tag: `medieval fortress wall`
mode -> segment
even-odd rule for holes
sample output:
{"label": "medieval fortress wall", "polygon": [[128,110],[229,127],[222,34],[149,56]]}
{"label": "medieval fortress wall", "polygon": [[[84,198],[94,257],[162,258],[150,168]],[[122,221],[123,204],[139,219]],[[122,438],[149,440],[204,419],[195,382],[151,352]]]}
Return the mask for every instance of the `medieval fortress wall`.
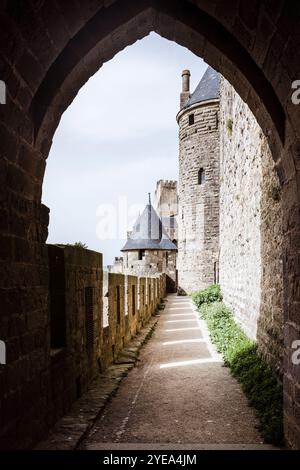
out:
{"label": "medieval fortress wall", "polygon": [[251,111],[226,80],[222,78],[220,93],[220,239],[219,276],[225,303],[231,306],[237,319],[250,338],[257,339],[260,349],[274,368],[281,370],[283,347],[283,300],[282,243],[280,187],[267,141]]}
{"label": "medieval fortress wall", "polygon": [[219,278],[225,302],[232,307],[245,332],[252,338],[256,337],[257,320],[259,315],[260,308],[262,263],[261,262],[261,215],[260,204],[262,189],[262,145],[264,138],[254,117],[246,105],[236,94],[231,85],[224,79],[221,81],[220,120],[220,237]]}
{"label": "medieval fortress wall", "polygon": [[280,184],[268,144],[264,137],[261,144],[262,170],[262,188],[260,209],[261,225],[261,262],[262,266],[261,275],[261,296],[260,311],[257,328],[257,337],[259,348],[266,358],[269,364],[283,376],[283,367],[284,339],[283,337],[284,319],[283,294],[283,235],[282,220],[281,189]]}

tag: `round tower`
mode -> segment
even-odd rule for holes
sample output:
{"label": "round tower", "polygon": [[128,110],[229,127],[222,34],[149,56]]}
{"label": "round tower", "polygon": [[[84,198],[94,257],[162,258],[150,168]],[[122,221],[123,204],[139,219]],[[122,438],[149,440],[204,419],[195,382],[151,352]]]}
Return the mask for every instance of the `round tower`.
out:
{"label": "round tower", "polygon": [[181,108],[177,116],[177,120],[179,127],[179,174],[178,193],[179,199],[178,222],[178,289],[188,293],[204,288],[210,284],[218,281],[219,220],[219,131],[218,127],[219,117],[219,93],[220,75],[209,66],[194,92],[190,96],[189,87],[190,72],[185,70],[182,75],[183,79],[183,85],[180,97]]}

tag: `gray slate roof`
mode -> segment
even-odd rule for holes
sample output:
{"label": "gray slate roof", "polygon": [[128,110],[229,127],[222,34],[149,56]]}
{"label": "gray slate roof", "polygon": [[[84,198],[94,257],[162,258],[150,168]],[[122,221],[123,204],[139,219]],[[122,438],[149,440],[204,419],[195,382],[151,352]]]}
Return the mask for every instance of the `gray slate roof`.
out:
{"label": "gray slate roof", "polygon": [[196,88],[194,92],[190,97],[184,104],[183,109],[186,109],[194,104],[213,99],[218,99],[220,91],[220,74],[213,69],[212,67],[208,66],[201,80]]}
{"label": "gray slate roof", "polygon": [[145,208],[143,212],[138,218],[132,230],[128,235],[127,241],[121,251],[144,250],[166,250],[170,251],[177,250],[177,248],[168,235],[159,217],[151,204],[148,204]]}

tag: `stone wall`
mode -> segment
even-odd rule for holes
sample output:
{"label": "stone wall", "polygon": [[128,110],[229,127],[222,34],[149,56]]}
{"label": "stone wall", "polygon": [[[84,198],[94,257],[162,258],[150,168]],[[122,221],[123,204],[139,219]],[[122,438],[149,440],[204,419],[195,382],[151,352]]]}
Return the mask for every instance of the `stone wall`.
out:
{"label": "stone wall", "polygon": [[98,360],[101,355],[102,345],[102,317],[103,313],[102,304],[102,254],[69,246],[61,246],[48,245],[50,286],[50,324],[51,328],[50,339],[50,359],[51,388],[52,392],[49,412],[52,423],[69,409],[73,401],[80,397],[87,389],[89,384],[98,372]]}
{"label": "stone wall", "polygon": [[109,325],[108,310],[108,284],[109,274],[107,271],[103,271],[103,328],[107,327]]}
{"label": "stone wall", "polygon": [[131,337],[135,336],[138,331],[140,330],[141,324],[139,316],[138,305],[138,296],[139,288],[138,283],[139,277],[130,275],[128,278],[128,292],[127,299],[128,311],[128,315],[127,319],[129,327],[128,329]]}
{"label": "stone wall", "polygon": [[[219,212],[219,138],[218,121],[219,105],[218,100],[197,105],[180,112],[178,116],[179,130],[179,182],[178,186],[179,198],[178,229],[179,233],[178,242],[178,259],[177,263],[179,288],[188,293],[201,289],[214,282],[218,252]],[[194,123],[189,125],[189,117],[194,114]],[[200,173],[203,172],[200,185]]]}
{"label": "stone wall", "polygon": [[123,271],[125,274],[139,276],[155,276],[165,272],[168,280],[168,292],[176,292],[177,281],[176,266],[177,255],[176,251],[152,250],[143,250],[142,259],[139,259],[139,250],[131,250],[133,251],[124,252],[123,257]]}
{"label": "stone wall", "polygon": [[249,337],[258,339],[260,350],[274,369],[281,373],[282,369],[283,337],[283,296],[281,199],[279,182],[269,148],[265,138],[252,113],[226,80],[221,79],[220,119],[220,239],[219,278],[225,302],[231,306],[237,319]]}
{"label": "stone wall", "polygon": [[125,344],[125,330],[126,332],[125,323],[125,277],[121,274],[109,273],[108,286],[108,307],[109,329],[111,341],[112,356],[114,360],[123,348]]}
{"label": "stone wall", "polygon": [[[127,276],[122,274],[112,273],[108,273],[108,317],[109,325],[103,330],[104,338],[104,344],[101,352],[101,356],[100,360],[103,368],[107,367],[120,353],[124,347],[140,330],[149,320],[152,315],[156,312],[159,304],[165,296],[166,290],[166,275],[161,275],[154,278],[148,277]],[[151,300],[148,291],[152,291]]]}
{"label": "stone wall", "polygon": [[[51,384],[49,375],[50,343],[48,300],[48,268],[47,249],[45,243],[48,232],[49,211],[47,207],[22,198],[15,193],[10,196],[11,207],[7,209],[7,225],[4,220],[6,212],[0,209],[1,257],[0,268],[1,272],[0,303],[0,339],[6,343],[6,365],[0,365],[0,448],[27,447],[44,433],[48,423],[45,416],[45,408],[48,404]],[[15,234],[11,239],[2,233],[9,225]],[[4,186],[0,185],[0,192],[5,193]],[[1,137],[0,146],[3,141]]]}
{"label": "stone wall", "polygon": [[[41,363],[30,373],[38,375],[40,382],[36,383],[37,390],[27,385],[27,401],[19,404],[28,408],[27,416],[34,412],[39,418],[34,427],[30,421],[26,434],[23,434],[26,424],[20,420],[20,408],[13,409],[16,397],[13,386],[17,387],[22,383],[23,375],[28,372],[29,362],[23,360],[23,366],[15,375],[15,382],[10,381],[11,394],[3,394],[0,405],[0,449],[27,448],[45,436],[50,427],[69,410],[73,402],[85,392],[96,375],[112,364],[124,347],[140,330],[156,311],[166,292],[166,284],[165,275],[141,278],[121,274],[103,273],[102,254],[76,247],[59,245],[47,245],[48,257],[44,256],[46,279],[49,286],[49,294],[45,316],[37,315],[28,320],[34,334],[26,336],[22,342],[23,351],[31,351]],[[0,366],[0,384],[7,376],[12,377],[13,361],[11,345],[8,341],[7,365]],[[128,291],[125,297],[125,285]],[[149,288],[152,292],[150,301]]]}
{"label": "stone wall", "polygon": [[261,144],[262,166],[261,223],[261,297],[260,312],[257,329],[257,338],[260,351],[274,370],[278,372],[278,375],[282,378],[283,373],[284,339],[284,316],[283,293],[283,235],[282,220],[281,189],[269,147],[264,136]]}

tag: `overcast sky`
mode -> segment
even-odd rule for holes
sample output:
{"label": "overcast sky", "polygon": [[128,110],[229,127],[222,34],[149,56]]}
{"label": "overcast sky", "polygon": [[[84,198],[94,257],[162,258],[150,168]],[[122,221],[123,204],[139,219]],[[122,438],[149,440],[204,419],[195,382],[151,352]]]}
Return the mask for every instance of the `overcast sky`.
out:
{"label": "overcast sky", "polygon": [[43,201],[50,209],[50,221],[48,243],[73,243],[81,240],[91,249],[102,252],[104,256],[104,265],[111,263],[125,242],[126,230],[130,228],[139,211],[143,209],[148,199],[148,192],[153,193],[158,179],[178,179],[178,129],[176,118],[179,106],[179,96],[181,89],[181,71],[186,68],[192,70],[191,85],[192,92],[205,72],[206,64],[186,49],[151,32],[149,36],[122,51],[100,69],[80,91],[72,104],[65,112],[55,135],[46,170],[43,188]]}

